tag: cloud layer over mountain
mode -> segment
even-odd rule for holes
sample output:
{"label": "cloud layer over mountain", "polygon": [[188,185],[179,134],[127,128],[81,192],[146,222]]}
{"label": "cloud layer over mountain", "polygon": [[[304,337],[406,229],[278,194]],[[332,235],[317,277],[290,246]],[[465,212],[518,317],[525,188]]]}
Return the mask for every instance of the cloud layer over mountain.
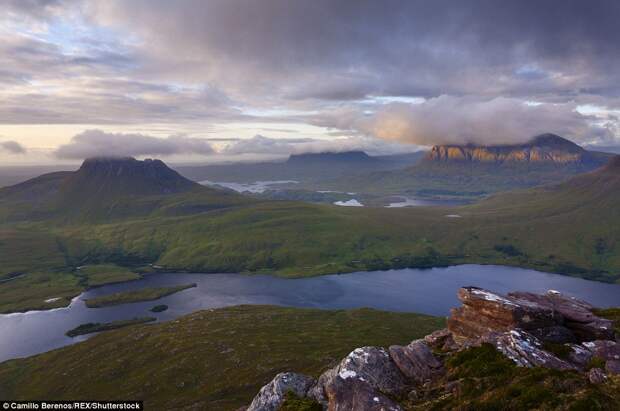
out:
{"label": "cloud layer over mountain", "polygon": [[[118,139],[137,139],[136,146],[155,124],[161,136],[179,134],[231,138],[256,136],[266,128],[287,129],[301,138],[337,139],[346,136],[362,145],[368,138],[417,144],[481,142],[485,143],[522,141],[540,132],[555,132],[584,143],[612,146],[619,144],[620,78],[620,2],[613,0],[582,1],[572,0],[506,1],[482,0],[385,0],[318,0],[309,2],[233,0],[148,0],[91,2],[80,0],[9,0],[0,5],[0,57],[9,62],[0,69],[0,135],[3,125],[33,126],[45,124],[83,126],[82,130],[96,128],[106,131],[127,129]],[[41,147],[62,143],[40,133]],[[279,132],[283,145],[291,136]],[[59,155],[68,156],[67,148],[58,148]],[[75,130],[63,138],[66,143]]]}
{"label": "cloud layer over mountain", "polygon": [[55,152],[56,157],[67,159],[81,159],[99,156],[125,156],[168,155],[193,153],[207,155],[214,152],[208,141],[202,139],[190,138],[183,136],[171,136],[167,138],[160,138],[139,134],[106,133],[100,130],[87,130],[72,138],[70,143],[60,146]]}

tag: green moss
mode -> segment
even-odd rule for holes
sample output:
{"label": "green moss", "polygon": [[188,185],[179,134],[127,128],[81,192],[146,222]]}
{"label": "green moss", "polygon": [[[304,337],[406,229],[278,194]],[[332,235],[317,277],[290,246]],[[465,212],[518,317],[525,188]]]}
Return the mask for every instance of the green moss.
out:
{"label": "green moss", "polygon": [[[449,357],[446,363],[447,374],[444,380],[440,382],[440,387],[449,382],[458,383],[457,395],[447,395],[441,390],[431,391],[417,403],[407,404],[413,409],[451,410],[455,409],[468,411],[489,410],[557,410],[572,409],[615,410],[620,408],[620,397],[617,390],[617,381],[612,379],[604,384],[597,386],[590,384],[585,375],[572,371],[561,371],[542,368],[526,368],[518,367],[488,344],[468,349]],[[591,408],[586,408],[589,403]]]}
{"label": "green moss", "polygon": [[589,370],[593,368],[599,368],[604,370],[606,361],[602,358],[597,356],[593,356],[588,363],[586,367]]}
{"label": "green moss", "polygon": [[600,309],[594,310],[594,313],[599,316],[613,321],[614,325],[615,332],[617,336],[620,336],[620,308],[608,308],[606,309]]}
{"label": "green moss", "polygon": [[555,343],[545,342],[543,345],[544,350],[553,353],[557,357],[561,359],[568,359],[570,354],[572,350],[568,345]]}
{"label": "green moss", "polygon": [[278,411],[322,411],[323,409],[321,405],[315,401],[311,399],[307,398],[301,398],[296,395],[292,392],[288,392],[285,396],[285,400],[280,407]]}

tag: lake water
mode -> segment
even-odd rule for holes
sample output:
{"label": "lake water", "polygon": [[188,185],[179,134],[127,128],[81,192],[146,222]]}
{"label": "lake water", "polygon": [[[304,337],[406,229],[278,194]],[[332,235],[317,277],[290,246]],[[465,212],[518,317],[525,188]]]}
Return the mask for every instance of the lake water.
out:
{"label": "lake water", "polygon": [[[299,279],[286,279],[264,275],[216,274],[151,274],[139,280],[92,289],[75,298],[69,307],[52,310],[0,315],[0,361],[39,353],[87,339],[91,336],[70,338],[63,335],[66,331],[86,322],[105,322],[143,316],[154,316],[160,321],[169,320],[198,310],[242,304],[269,304],[286,306],[334,309],[365,307],[394,311],[415,312],[445,316],[449,314],[449,309],[460,305],[455,295],[459,287],[473,285],[502,293],[518,290],[542,292],[552,289],[583,299],[601,307],[620,306],[620,285],[595,282],[531,270],[500,266],[459,265],[445,268],[392,270],[388,271],[364,272]],[[198,286],[154,301],[99,308],[87,308],[83,302],[86,298],[147,287],[156,287],[197,282]],[[158,304],[166,304],[170,309],[160,313],[151,313],[149,309]]]}
{"label": "lake water", "polygon": [[262,193],[273,188],[275,186],[285,184],[297,184],[299,181],[291,180],[284,180],[262,181],[258,181],[251,183],[244,183],[222,182],[213,182],[208,180],[204,180],[199,182],[199,184],[211,186],[217,186],[227,188],[235,191],[241,193],[250,193],[255,194]]}
{"label": "lake water", "polygon": [[335,205],[349,207],[361,207],[365,206],[356,199],[349,199],[351,200],[343,201],[337,201],[333,203]]}
{"label": "lake water", "polygon": [[399,201],[392,202],[384,207],[389,208],[415,207],[426,206],[454,206],[465,205],[471,202],[466,200],[442,199],[424,199],[409,197],[399,197]]}

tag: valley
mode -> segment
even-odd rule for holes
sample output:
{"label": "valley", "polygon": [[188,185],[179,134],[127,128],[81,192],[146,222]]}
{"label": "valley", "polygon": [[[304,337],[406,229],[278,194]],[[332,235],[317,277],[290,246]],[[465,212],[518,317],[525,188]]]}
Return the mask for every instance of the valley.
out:
{"label": "valley", "polygon": [[128,409],[154,411],[620,411],[620,86],[620,1],[444,0],[438,2],[397,0],[178,0],[0,0],[0,309],[0,409]]}
{"label": "valley", "polygon": [[[299,277],[393,268],[421,268],[469,263],[517,266],[608,282],[618,281],[620,263],[618,222],[620,215],[614,205],[620,200],[620,175],[617,159],[596,171],[577,176],[560,184],[496,195],[475,204],[457,207],[378,208],[329,206],[297,202],[260,200],[195,184],[175,173],[161,163],[152,163],[177,189],[146,181],[135,183],[144,194],[127,187],[118,187],[104,181],[110,167],[128,168],[133,175],[139,175],[142,166],[132,169],[137,162],[111,159],[101,172],[93,172],[88,162],[75,174],[52,175],[0,190],[0,215],[5,216],[0,231],[0,276],[5,279],[24,274],[0,287],[2,311],[49,308],[66,305],[71,298],[87,287],[134,276],[130,273],[102,280],[88,279],[96,273],[82,273],[77,268],[86,265],[113,264],[131,272],[167,271],[269,273],[286,277]],[[72,196],[81,195],[72,182],[93,177],[88,202],[73,202]],[[34,203],[30,197],[33,192],[42,193]],[[50,298],[60,298],[52,303],[43,303]]]}

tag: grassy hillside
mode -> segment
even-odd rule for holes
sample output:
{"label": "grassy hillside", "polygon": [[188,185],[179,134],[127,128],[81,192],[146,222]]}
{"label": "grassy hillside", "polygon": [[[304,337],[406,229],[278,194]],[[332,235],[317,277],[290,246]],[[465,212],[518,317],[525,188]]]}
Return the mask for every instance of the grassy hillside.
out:
{"label": "grassy hillside", "polygon": [[376,196],[386,196],[399,194],[420,197],[455,198],[477,199],[495,193],[549,184],[557,184],[588,170],[573,165],[561,166],[540,164],[536,165],[515,163],[498,165],[494,164],[457,162],[446,163],[423,160],[414,166],[399,170],[378,171],[364,174],[341,177],[312,184],[308,183],[298,185],[299,188],[327,190],[351,191]]}
{"label": "grassy hillside", "polygon": [[[114,217],[103,224],[99,218],[80,220],[49,219],[30,223],[16,222],[0,225],[0,279],[9,279],[22,272],[25,276],[0,284],[0,306],[9,311],[12,303],[35,299],[42,306],[39,290],[32,298],[27,286],[41,272],[49,285],[47,299],[66,295],[76,288],[87,287],[76,268],[88,264],[113,264],[139,270],[148,263],[163,266],[169,270],[187,270],[199,272],[264,272],[287,276],[305,276],[352,271],[410,267],[425,267],[464,263],[491,263],[528,267],[614,283],[620,279],[620,212],[617,208],[620,198],[620,166],[606,169],[577,177],[561,185],[498,195],[476,205],[453,208],[434,207],[410,209],[348,208],[279,201],[256,201],[232,194],[221,195],[217,190],[194,191],[168,196],[146,196],[133,203],[127,198],[118,199],[118,204],[131,203],[133,208],[152,200],[159,204],[138,215],[120,213],[121,207],[114,206]],[[57,277],[51,273],[62,273],[67,282],[58,287]],[[95,209],[107,215],[109,209]]]}
{"label": "grassy hillside", "polygon": [[444,326],[444,319],[414,314],[382,312],[368,309],[330,311],[259,306],[241,306],[198,312],[167,323],[134,327],[103,333],[85,342],[25,359],[13,360],[0,364],[0,398],[25,399],[127,398],[144,399],[146,409],[191,409],[230,410],[249,403],[260,387],[279,372],[292,370],[317,375],[358,346],[404,344]]}
{"label": "grassy hillside", "polygon": [[[0,363],[0,398],[26,400],[42,398],[51,399],[118,398],[144,399],[146,409],[187,410],[191,409],[232,410],[249,403],[258,390],[279,372],[294,371],[317,377],[356,347],[368,345],[385,346],[408,343],[444,326],[444,319],[406,313],[391,313],[367,309],[330,311],[259,306],[239,306],[194,313],[174,321],[152,325],[134,326],[98,335],[87,341],[28,358]],[[589,384],[586,375],[539,368],[519,368],[489,345],[459,352],[447,360],[445,376],[435,384],[421,387],[414,396],[404,399],[403,407],[413,410],[516,410],[533,409],[556,410],[616,410],[620,405],[620,376],[613,376],[601,385]]]}

